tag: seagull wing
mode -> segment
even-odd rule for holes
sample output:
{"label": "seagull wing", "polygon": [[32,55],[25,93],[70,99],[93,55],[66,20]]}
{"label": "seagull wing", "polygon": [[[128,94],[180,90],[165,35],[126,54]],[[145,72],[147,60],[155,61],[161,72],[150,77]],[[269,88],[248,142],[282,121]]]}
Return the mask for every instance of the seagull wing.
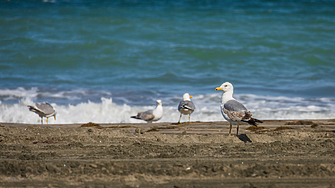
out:
{"label": "seagull wing", "polygon": [[247,109],[244,105],[239,102],[235,100],[231,100],[227,101],[224,105],[224,108],[229,111],[239,111],[237,112],[243,111],[247,111]]}
{"label": "seagull wing", "polygon": [[54,108],[48,103],[42,103],[40,104],[36,104],[36,107],[45,114],[47,115],[52,114],[55,112]]}
{"label": "seagull wing", "polygon": [[195,110],[195,106],[193,102],[191,101],[181,101],[179,104],[178,108],[179,112],[181,109],[187,109],[191,111],[194,111]]}
{"label": "seagull wing", "polygon": [[137,117],[140,117],[138,118],[146,121],[150,121],[153,120],[155,116],[153,114],[153,110],[149,110],[147,111],[138,113]]}

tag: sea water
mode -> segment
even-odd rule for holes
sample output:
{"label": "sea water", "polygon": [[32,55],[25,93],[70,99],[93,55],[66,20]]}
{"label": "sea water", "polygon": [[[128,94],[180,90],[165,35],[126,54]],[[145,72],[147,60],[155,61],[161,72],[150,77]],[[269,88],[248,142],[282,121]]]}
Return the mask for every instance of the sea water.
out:
{"label": "sea water", "polygon": [[[160,122],[178,122],[179,114],[176,108],[184,93],[190,93],[197,109],[191,116],[191,121],[223,121],[220,111],[221,92],[214,89],[227,81],[234,85],[234,97],[241,102],[259,119],[324,119],[335,118],[335,3],[331,1],[305,1],[291,2],[253,1],[167,1],[160,0],[142,1],[116,1],[62,0],[18,1],[0,1],[0,122],[29,123],[38,123],[39,117],[28,110],[27,105],[45,101],[51,103],[57,110],[57,120],[50,119],[48,123],[79,123],[91,121],[101,123],[140,122],[129,117],[140,111],[154,108],[158,99],[163,101],[164,115]],[[189,117],[183,117],[182,121],[187,121]]]}

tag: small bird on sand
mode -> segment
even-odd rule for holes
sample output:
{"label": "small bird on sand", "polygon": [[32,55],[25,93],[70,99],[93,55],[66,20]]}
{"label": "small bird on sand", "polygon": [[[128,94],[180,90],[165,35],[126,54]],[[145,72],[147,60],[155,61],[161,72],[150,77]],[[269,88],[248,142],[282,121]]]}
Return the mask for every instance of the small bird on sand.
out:
{"label": "small bird on sand", "polygon": [[223,90],[221,108],[221,112],[224,118],[230,123],[229,136],[231,136],[231,132],[232,126],[233,124],[237,124],[237,136],[238,134],[239,128],[239,124],[240,122],[244,122],[252,125],[257,126],[257,123],[263,123],[263,122],[257,119],[252,118],[251,116],[252,116],[251,112],[247,110],[247,109],[244,105],[237,101],[232,97],[233,93],[233,86],[230,82],[226,82],[221,85],[221,86],[216,88],[216,90]]}
{"label": "small bird on sand", "polygon": [[180,111],[180,118],[178,122],[179,125],[182,115],[189,115],[189,123],[190,121],[190,117],[192,113],[193,113],[195,109],[195,105],[194,104],[191,100],[192,96],[189,95],[189,93],[185,93],[183,96],[183,100],[179,103],[178,108],[179,113]]}
{"label": "small bird on sand", "polygon": [[48,118],[54,116],[55,121],[56,120],[56,116],[57,112],[56,111],[53,107],[53,106],[48,103],[44,102],[45,103],[36,103],[35,106],[32,106],[28,105],[29,110],[38,114],[41,119],[41,123],[43,124],[43,117],[46,117],[47,119],[46,121],[48,125]]}
{"label": "small bird on sand", "polygon": [[163,111],[162,102],[161,100],[157,100],[157,105],[155,109],[154,110],[150,110],[142,112],[140,112],[135,116],[131,116],[131,118],[132,118],[143,120],[148,122],[146,123],[151,123],[151,122],[160,120],[161,119],[163,115]]}

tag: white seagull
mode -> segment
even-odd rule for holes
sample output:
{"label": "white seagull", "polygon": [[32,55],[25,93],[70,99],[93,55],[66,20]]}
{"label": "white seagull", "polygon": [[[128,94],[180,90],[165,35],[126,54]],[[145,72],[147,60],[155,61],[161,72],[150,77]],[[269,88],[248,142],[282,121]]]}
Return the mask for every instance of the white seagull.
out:
{"label": "white seagull", "polygon": [[43,102],[45,103],[36,103],[35,106],[32,106],[28,105],[30,111],[34,112],[39,115],[40,119],[41,117],[41,122],[43,125],[43,117],[46,117],[47,119],[46,121],[48,125],[48,118],[54,116],[55,121],[56,119],[56,115],[57,113],[55,109],[49,103]]}
{"label": "white seagull", "polygon": [[152,110],[149,110],[144,112],[140,112],[135,116],[131,116],[131,118],[133,118],[143,120],[149,122],[147,123],[151,123],[153,121],[157,121],[161,119],[163,115],[163,111],[162,102],[161,100],[156,100],[157,104],[156,109]]}
{"label": "white seagull", "polygon": [[179,103],[178,108],[179,113],[180,111],[180,118],[178,122],[179,125],[180,121],[180,120],[182,116],[183,115],[189,115],[189,123],[190,121],[190,117],[192,113],[193,113],[195,109],[195,105],[194,104],[191,100],[192,96],[189,95],[189,93],[185,93],[183,96],[183,100]]}
{"label": "white seagull", "polygon": [[229,136],[231,136],[231,132],[232,126],[233,124],[237,124],[237,134],[238,136],[239,126],[239,122],[244,122],[252,125],[257,126],[257,122],[262,123],[262,121],[255,119],[250,116],[252,116],[251,112],[247,110],[247,109],[244,105],[237,101],[232,97],[233,93],[233,86],[230,82],[226,82],[221,85],[221,86],[216,88],[216,90],[223,90],[221,108],[221,112],[223,116],[230,124]]}

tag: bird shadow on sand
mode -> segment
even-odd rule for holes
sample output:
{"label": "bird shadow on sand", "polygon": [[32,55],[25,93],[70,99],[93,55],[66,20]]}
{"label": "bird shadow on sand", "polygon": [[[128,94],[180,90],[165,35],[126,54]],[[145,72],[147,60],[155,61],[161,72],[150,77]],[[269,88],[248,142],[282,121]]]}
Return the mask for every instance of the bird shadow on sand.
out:
{"label": "bird shadow on sand", "polygon": [[246,143],[247,142],[252,142],[249,137],[245,134],[241,134],[236,136],[242,141]]}

